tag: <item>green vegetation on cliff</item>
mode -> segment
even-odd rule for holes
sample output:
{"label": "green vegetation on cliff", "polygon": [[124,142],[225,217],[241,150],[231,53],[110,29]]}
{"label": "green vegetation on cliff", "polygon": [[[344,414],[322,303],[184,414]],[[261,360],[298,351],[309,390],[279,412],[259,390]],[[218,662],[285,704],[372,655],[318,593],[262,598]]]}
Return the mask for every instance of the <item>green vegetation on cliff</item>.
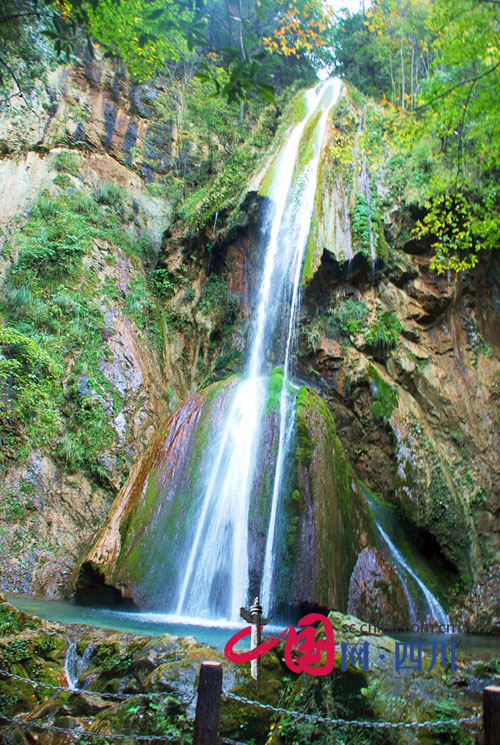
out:
{"label": "green vegetation on cliff", "polygon": [[[56,460],[70,470],[82,469],[97,478],[106,477],[106,471],[96,458],[117,437],[110,422],[121,410],[120,396],[100,369],[109,352],[105,343],[106,323],[99,296],[116,302],[117,287],[99,280],[91,257],[102,252],[111,266],[116,260],[115,252],[123,249],[133,262],[149,261],[151,245],[145,236],[134,237],[123,229],[123,205],[117,186],[104,183],[94,195],[72,189],[70,194],[54,192],[40,195],[23,226],[11,235],[9,249],[18,257],[4,280],[0,312],[4,325],[0,332],[1,425],[5,446],[1,457],[26,458],[33,442],[50,449]],[[135,302],[133,286],[127,300],[126,309],[142,328],[144,318],[153,333],[158,333],[143,291]],[[59,156],[57,163],[61,170],[63,160]],[[64,168],[72,163],[66,157]],[[91,266],[83,268],[84,258]]]}
{"label": "green vegetation on cliff", "polygon": [[433,267],[439,272],[468,270],[476,265],[482,252],[497,250],[500,225],[500,202],[496,176],[500,155],[500,137],[498,123],[500,60],[497,30],[500,14],[498,3],[440,0],[430,3],[424,0],[373,2],[366,13],[340,14],[333,35],[337,71],[366,93],[380,100],[379,127],[373,128],[371,165],[385,140],[392,141],[396,154],[386,165],[409,199],[416,199],[425,210],[415,233],[421,238],[428,235],[434,252]]}

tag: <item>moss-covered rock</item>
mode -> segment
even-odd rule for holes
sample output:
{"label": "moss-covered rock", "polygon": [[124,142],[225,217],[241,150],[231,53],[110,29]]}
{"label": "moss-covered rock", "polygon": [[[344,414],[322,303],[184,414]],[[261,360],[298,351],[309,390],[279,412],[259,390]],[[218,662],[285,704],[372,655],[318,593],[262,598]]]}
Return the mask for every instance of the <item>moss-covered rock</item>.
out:
{"label": "moss-covered rock", "polygon": [[349,580],[359,552],[374,539],[372,520],[365,501],[353,488],[353,477],[346,453],[336,434],[334,420],[324,401],[309,388],[304,386],[297,392],[296,411],[296,435],[293,477],[289,493],[284,498],[282,523],[285,536],[281,543],[281,550],[277,564],[279,571],[278,602],[292,607],[307,603],[323,607],[347,608]]}

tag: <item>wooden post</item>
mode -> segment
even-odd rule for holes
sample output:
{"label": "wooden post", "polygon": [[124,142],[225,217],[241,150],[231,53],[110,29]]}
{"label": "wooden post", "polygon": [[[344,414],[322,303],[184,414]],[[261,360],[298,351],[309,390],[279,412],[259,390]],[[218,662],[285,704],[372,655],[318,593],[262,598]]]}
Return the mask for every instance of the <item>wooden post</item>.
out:
{"label": "wooden post", "polygon": [[487,686],[483,692],[483,707],[484,739],[484,745],[500,745],[500,687],[492,686]]}
{"label": "wooden post", "polygon": [[203,662],[200,669],[194,730],[193,745],[218,745],[218,730],[220,703],[222,688],[222,664],[215,662]]}

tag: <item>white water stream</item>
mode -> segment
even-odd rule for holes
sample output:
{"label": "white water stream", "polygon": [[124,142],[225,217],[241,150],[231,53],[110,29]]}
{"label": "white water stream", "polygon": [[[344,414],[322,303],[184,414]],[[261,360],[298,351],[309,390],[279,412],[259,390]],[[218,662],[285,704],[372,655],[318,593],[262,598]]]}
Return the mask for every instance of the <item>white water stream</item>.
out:
{"label": "white water stream", "polygon": [[[248,521],[250,498],[259,450],[262,420],[267,394],[267,377],[271,350],[277,339],[277,329],[285,328],[284,345],[280,361],[284,373],[280,401],[279,436],[264,563],[262,589],[265,604],[271,605],[275,531],[285,458],[294,430],[294,409],[288,385],[299,301],[302,266],[312,215],[321,147],[330,108],[338,98],[343,83],[336,78],[317,86],[305,94],[306,114],[289,135],[278,157],[269,195],[273,205],[273,213],[269,220],[262,275],[251,331],[251,341],[245,378],[235,386],[206,482],[195,533],[179,586],[176,613],[180,616],[238,619],[240,607],[247,601],[249,578],[248,549]],[[314,129],[313,141],[302,145],[311,149],[311,156],[301,169],[298,164],[301,144],[307,123],[321,111]]]}
{"label": "white water stream", "polygon": [[400,552],[380,525],[376,523],[379,531],[394,561],[396,569],[401,580],[403,588],[408,601],[411,621],[413,624],[417,620],[416,616],[415,605],[404,579],[404,572],[408,573],[416,583],[424,596],[428,609],[428,617],[427,622],[431,623],[435,622],[446,625],[450,623],[447,615],[437,599],[430,591],[408,564]]}

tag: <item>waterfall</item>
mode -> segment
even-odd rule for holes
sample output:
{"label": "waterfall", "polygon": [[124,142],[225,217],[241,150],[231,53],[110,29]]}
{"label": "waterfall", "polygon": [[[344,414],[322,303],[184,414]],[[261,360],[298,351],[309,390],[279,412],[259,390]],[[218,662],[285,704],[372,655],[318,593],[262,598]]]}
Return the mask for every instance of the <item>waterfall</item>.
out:
{"label": "waterfall", "polygon": [[[284,242],[295,244],[292,268],[293,281],[286,336],[283,383],[280,398],[280,427],[276,470],[274,479],[271,503],[271,515],[267,535],[261,591],[263,607],[271,608],[272,579],[274,566],[274,549],[276,530],[276,519],[281,489],[283,470],[286,456],[293,432],[294,419],[293,410],[289,412],[290,396],[287,390],[290,372],[291,353],[293,346],[300,295],[300,280],[304,254],[308,239],[316,189],[318,168],[321,148],[330,109],[340,92],[340,84],[336,80],[335,95],[331,95],[330,100],[319,121],[315,136],[313,157],[304,170],[304,173],[298,184],[300,195],[297,208],[295,198],[289,202],[291,215],[285,222]],[[270,187],[270,197],[281,188],[278,170]]]}
{"label": "waterfall", "polygon": [[69,642],[65,657],[64,666],[65,674],[69,690],[77,690],[80,688],[79,681],[80,676],[89,665],[92,657],[94,645],[90,644],[86,647],[82,655],[78,655],[77,644],[74,642]]}
{"label": "waterfall", "polygon": [[[295,416],[290,380],[300,293],[301,275],[314,201],[321,146],[330,109],[338,98],[342,85],[340,80],[336,79],[318,85],[306,93],[306,115],[293,128],[278,156],[269,193],[272,206],[263,228],[268,237],[264,250],[263,266],[258,295],[251,323],[250,344],[244,378],[234,388],[206,479],[194,536],[179,580],[176,613],[180,616],[238,619],[240,607],[247,602],[249,583],[248,540],[249,527],[248,522],[250,498],[257,463],[267,391],[267,377],[273,352],[278,346],[278,363],[283,369],[283,382],[280,395],[279,430],[261,589],[264,603],[268,609],[271,605],[275,536],[286,456],[294,433]],[[301,149],[306,153],[301,166]],[[312,132],[305,131],[311,121]]]}
{"label": "waterfall", "polygon": [[418,576],[412,569],[386,533],[380,525],[376,523],[378,529],[392,556],[402,583],[406,595],[409,600],[409,608],[412,624],[416,615],[415,605],[408,590],[404,577],[405,572],[411,576],[420,589],[425,599],[428,610],[427,614],[428,616],[427,622],[449,625],[449,619],[447,615],[437,599]]}
{"label": "waterfall", "polygon": [[[447,615],[438,600],[417,573],[409,564],[395,544],[395,535],[389,536],[391,522],[387,509],[372,498],[363,486],[359,484],[371,510],[378,532],[390,558],[390,561],[399,577],[408,603],[408,608],[412,624],[420,621],[416,601],[408,585],[408,577],[414,582],[420,591],[426,607],[426,623],[450,624]],[[384,521],[384,528],[380,523]]]}

